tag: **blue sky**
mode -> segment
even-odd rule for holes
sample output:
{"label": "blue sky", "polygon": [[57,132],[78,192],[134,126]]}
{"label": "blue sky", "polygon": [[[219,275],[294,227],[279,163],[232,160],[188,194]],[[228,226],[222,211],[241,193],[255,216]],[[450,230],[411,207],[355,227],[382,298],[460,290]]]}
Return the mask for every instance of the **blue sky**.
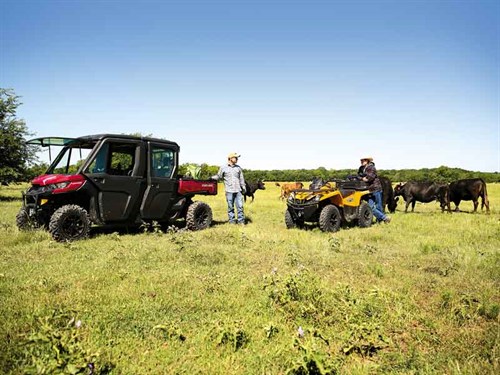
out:
{"label": "blue sky", "polygon": [[240,164],[245,168],[258,169],[313,168],[321,166],[334,169],[357,168],[361,156],[373,156],[379,169],[430,168],[444,165],[478,171],[500,171],[500,25],[500,6],[498,1],[236,1],[101,1],[1,0],[0,5],[0,87],[12,87],[24,102],[17,113],[37,136],[59,135],[68,137],[99,133],[142,133],[177,141],[181,147],[181,162],[223,164],[229,151],[241,152]]}

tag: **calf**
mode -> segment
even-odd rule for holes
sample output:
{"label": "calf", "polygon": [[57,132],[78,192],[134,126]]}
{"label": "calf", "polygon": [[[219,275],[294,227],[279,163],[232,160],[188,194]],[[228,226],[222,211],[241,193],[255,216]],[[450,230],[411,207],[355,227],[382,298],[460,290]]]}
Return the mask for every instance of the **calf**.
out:
{"label": "calf", "polygon": [[292,191],[298,189],[302,189],[303,187],[303,183],[299,182],[294,182],[296,183],[283,183],[281,186],[281,190],[280,199],[284,199],[288,198],[288,197]]}
{"label": "calf", "polygon": [[259,180],[255,182],[251,182],[245,181],[246,186],[246,190],[244,195],[245,203],[246,201],[247,196],[252,198],[252,203],[254,200],[254,194],[258,189],[265,190],[265,184],[260,178]]}
{"label": "calf", "polygon": [[379,179],[381,183],[382,187],[383,194],[382,197],[382,205],[384,212],[386,207],[386,205],[389,212],[394,213],[396,209],[398,200],[400,198],[395,198],[394,192],[391,181],[387,178],[385,177],[379,176]]}
{"label": "calf", "polygon": [[489,212],[489,202],[488,200],[486,184],[484,180],[480,178],[476,178],[472,179],[464,179],[452,182],[449,186],[450,194],[450,201],[455,203],[455,211],[459,211],[459,205],[462,200],[472,200],[474,207],[474,212],[476,212],[478,207],[478,199],[480,196],[482,200],[481,209],[482,211],[485,205],[486,207],[486,211]]}
{"label": "calf", "polygon": [[411,202],[412,206],[412,211],[413,213],[416,201],[427,203],[438,199],[443,213],[447,206],[449,212],[451,212],[449,200],[449,190],[448,185],[431,182],[408,182],[405,184],[397,184],[394,190],[395,196],[402,196],[406,203],[405,211],[406,213]]}

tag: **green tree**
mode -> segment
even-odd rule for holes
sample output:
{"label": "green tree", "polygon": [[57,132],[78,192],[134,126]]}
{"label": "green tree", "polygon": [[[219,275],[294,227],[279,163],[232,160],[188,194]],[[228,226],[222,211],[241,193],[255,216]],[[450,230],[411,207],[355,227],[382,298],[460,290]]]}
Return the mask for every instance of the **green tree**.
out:
{"label": "green tree", "polygon": [[37,148],[26,144],[26,138],[32,136],[23,120],[16,117],[17,108],[21,105],[19,98],[12,89],[6,89],[0,88],[0,183],[5,184],[23,181],[26,179],[26,171],[28,166],[32,164],[37,160],[36,155]]}
{"label": "green tree", "polygon": [[34,164],[28,167],[26,171],[25,178],[28,181],[33,179],[38,176],[43,175],[47,170],[49,166],[47,163],[43,163],[38,164]]}

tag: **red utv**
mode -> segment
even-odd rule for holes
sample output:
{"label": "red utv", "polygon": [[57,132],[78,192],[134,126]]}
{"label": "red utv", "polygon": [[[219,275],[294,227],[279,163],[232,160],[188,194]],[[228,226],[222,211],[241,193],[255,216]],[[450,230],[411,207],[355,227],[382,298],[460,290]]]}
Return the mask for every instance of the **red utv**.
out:
{"label": "red utv", "polygon": [[178,164],[179,147],[177,143],[161,139],[121,135],[103,134],[85,136],[71,139],[55,137],[34,139],[28,142],[44,147],[59,146],[63,147],[45,174],[34,179],[31,186],[23,195],[23,205],[16,217],[17,226],[21,229],[40,227],[46,227],[56,241],[71,241],[87,237],[91,226],[113,227],[136,226],[155,221],[161,224],[168,224],[178,219],[185,219],[187,228],[193,230],[205,229],[210,226],[212,219],[212,209],[205,203],[192,200],[196,194],[209,195],[217,195],[217,181],[178,178]]}

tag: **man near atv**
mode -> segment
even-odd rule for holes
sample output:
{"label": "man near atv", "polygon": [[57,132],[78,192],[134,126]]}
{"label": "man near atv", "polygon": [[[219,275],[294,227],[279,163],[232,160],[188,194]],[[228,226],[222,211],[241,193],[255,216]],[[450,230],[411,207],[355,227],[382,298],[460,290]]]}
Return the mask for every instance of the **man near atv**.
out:
{"label": "man near atv", "polygon": [[361,165],[358,170],[358,175],[362,181],[368,182],[368,188],[371,193],[368,202],[372,210],[374,215],[378,222],[382,222],[389,223],[392,219],[384,213],[382,202],[382,186],[377,174],[374,162],[372,157],[364,157],[360,159]]}
{"label": "man near atv", "polygon": [[[245,223],[245,218],[243,208],[243,197],[246,191],[246,187],[242,169],[237,163],[238,159],[241,156],[236,153],[230,153],[228,156],[228,163],[220,168],[217,175],[212,176],[212,179],[219,180],[223,179],[224,183],[228,212],[229,223],[234,224],[236,223],[244,225]],[[234,206],[236,205],[237,214],[237,218],[235,218]]]}

